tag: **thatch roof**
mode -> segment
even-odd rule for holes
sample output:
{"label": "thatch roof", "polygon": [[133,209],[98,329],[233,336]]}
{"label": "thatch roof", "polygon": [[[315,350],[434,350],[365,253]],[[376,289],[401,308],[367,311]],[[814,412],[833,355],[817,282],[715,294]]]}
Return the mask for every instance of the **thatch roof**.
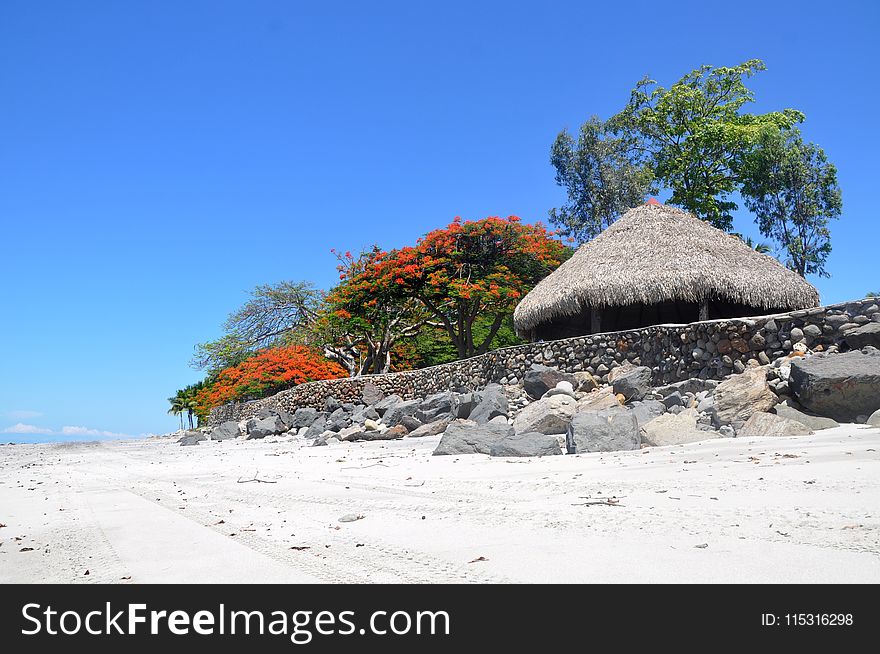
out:
{"label": "thatch roof", "polygon": [[518,333],[525,334],[536,326],[564,316],[578,315],[587,309],[641,303],[650,305],[669,300],[699,302],[705,299],[722,299],[761,309],[792,310],[818,306],[818,292],[811,284],[770,256],[756,252],[737,237],[726,233],[682,210],[653,201],[630,210],[591,241],[581,246],[573,256],[526,295],[514,311],[514,324]]}

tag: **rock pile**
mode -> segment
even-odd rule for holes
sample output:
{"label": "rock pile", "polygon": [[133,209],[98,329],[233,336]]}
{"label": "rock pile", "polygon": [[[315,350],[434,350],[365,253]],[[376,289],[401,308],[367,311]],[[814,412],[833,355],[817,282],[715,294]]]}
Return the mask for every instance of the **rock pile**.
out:
{"label": "rock pile", "polygon": [[[639,449],[643,447],[676,445],[724,437],[798,436],[838,426],[838,420],[880,425],[880,350],[868,346],[840,354],[835,347],[812,352],[804,347],[762,365],[753,363],[721,380],[693,378],[657,387],[653,386],[650,367],[621,364],[608,375],[608,385],[602,385],[589,373],[570,374],[539,364],[529,369],[518,384],[490,384],[481,390],[461,389],[432,394],[424,398],[404,399],[367,384],[358,402],[342,402],[329,396],[321,409],[302,407],[290,413],[282,409],[263,407],[254,417],[240,422],[225,421],[206,432],[215,441],[233,438],[300,437],[316,447],[346,442],[441,436],[434,455],[486,454],[492,456],[541,456]],[[206,437],[202,432],[188,432],[180,441],[181,445],[197,444]]]}

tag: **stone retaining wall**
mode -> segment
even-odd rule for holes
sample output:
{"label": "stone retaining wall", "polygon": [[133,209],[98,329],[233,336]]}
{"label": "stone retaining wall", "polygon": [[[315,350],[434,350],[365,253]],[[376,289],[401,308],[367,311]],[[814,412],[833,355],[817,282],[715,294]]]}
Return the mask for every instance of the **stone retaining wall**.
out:
{"label": "stone retaining wall", "polygon": [[491,383],[516,384],[534,362],[570,372],[586,371],[604,379],[609,371],[625,362],[652,367],[655,384],[660,385],[693,377],[720,379],[734,372],[741,372],[752,358],[762,365],[791,351],[798,342],[812,349],[841,343],[844,331],[872,321],[880,322],[880,300],[871,298],[839,304],[762,317],[714,320],[683,325],[662,325],[509,347],[468,359],[418,370],[307,383],[254,402],[228,404],[214,409],[209,416],[209,425],[251,417],[263,406],[280,407],[289,411],[306,406],[322,408],[326,398],[332,396],[343,402],[358,402],[365,384],[372,383],[386,393],[410,399],[456,388],[480,389]]}

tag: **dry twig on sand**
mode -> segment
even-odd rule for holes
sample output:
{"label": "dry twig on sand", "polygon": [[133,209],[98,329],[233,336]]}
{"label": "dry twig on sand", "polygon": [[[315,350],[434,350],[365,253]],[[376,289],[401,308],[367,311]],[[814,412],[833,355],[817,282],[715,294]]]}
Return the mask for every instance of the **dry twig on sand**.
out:
{"label": "dry twig on sand", "polygon": [[591,506],[596,505],[619,506],[625,506],[619,503],[619,498],[615,497],[610,497],[592,500],[592,499],[585,497],[582,499],[586,499],[589,501],[582,503],[572,503],[572,506]]}
{"label": "dry twig on sand", "polygon": [[244,483],[254,482],[263,483],[277,483],[277,481],[265,480],[258,478],[259,471],[256,471],[253,478],[246,479],[240,478],[238,479],[237,483],[241,484]]}

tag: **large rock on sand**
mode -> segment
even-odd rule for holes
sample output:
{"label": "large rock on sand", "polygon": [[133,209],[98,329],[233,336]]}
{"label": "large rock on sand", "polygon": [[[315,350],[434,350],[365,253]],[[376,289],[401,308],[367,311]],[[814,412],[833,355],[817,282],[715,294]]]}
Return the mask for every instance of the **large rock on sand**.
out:
{"label": "large rock on sand", "polygon": [[512,435],[490,446],[490,455],[494,457],[533,457],[538,456],[561,455],[562,451],[557,438],[553,436],[535,432],[529,432]]}
{"label": "large rock on sand", "polygon": [[798,422],[813,430],[819,430],[838,427],[839,423],[833,419],[812,415],[805,413],[785,404],[779,404],[774,409],[775,414],[781,417]]}
{"label": "large rock on sand", "polygon": [[224,440],[238,438],[241,434],[238,421],[226,421],[211,430],[210,435],[211,439],[220,441]]}
{"label": "large rock on sand", "polygon": [[544,434],[565,434],[569,424],[575,413],[577,406],[576,400],[565,394],[546,397],[531,403],[522,409],[515,419],[513,424],[516,434],[534,432]]}
{"label": "large rock on sand", "polygon": [[752,414],[759,412],[767,412],[778,403],[778,398],[768,385],[765,368],[751,368],[742,373],[733,375],[719,384],[714,393],[714,405],[711,409],[716,426],[731,425],[736,429],[742,426]]}
{"label": "large rock on sand", "polygon": [[589,452],[603,452],[638,449],[641,444],[638,423],[632,412],[620,406],[599,411],[588,411],[576,414],[569,426],[566,436],[567,451],[571,454]]}
{"label": "large rock on sand", "polygon": [[501,386],[497,384],[491,384],[484,389],[481,395],[481,399],[471,412],[469,418],[470,420],[480,424],[488,423],[492,419],[499,416],[507,416],[509,408],[509,404]]}
{"label": "large rock on sand", "polygon": [[425,425],[439,419],[451,417],[455,398],[453,393],[448,392],[439,393],[428,396],[419,404],[418,409],[415,414],[415,418]]}
{"label": "large rock on sand", "polygon": [[639,366],[613,380],[613,390],[615,394],[619,394],[624,396],[627,402],[642,400],[651,388],[652,370],[645,366]]}
{"label": "large rock on sand", "polygon": [[640,427],[641,427],[666,412],[666,405],[662,402],[655,400],[644,400],[646,401],[636,402],[631,405],[630,409],[635,416]]}
{"label": "large rock on sand", "polygon": [[653,446],[664,446],[685,444],[719,437],[718,432],[701,430],[697,428],[698,412],[692,408],[676,414],[667,413],[657,417],[642,426],[642,441],[646,444]]}
{"label": "large rock on sand", "polygon": [[290,429],[297,429],[310,426],[320,417],[324,415],[316,409],[311,407],[304,407],[296,410],[290,423]]}
{"label": "large rock on sand", "polygon": [[422,401],[419,400],[411,400],[407,401],[401,401],[396,403],[387,410],[383,415],[383,422],[389,426],[394,426],[400,424],[402,419],[406,416],[413,417]]}
{"label": "large rock on sand", "polygon": [[588,393],[585,397],[578,401],[577,408],[577,412],[590,411],[596,411],[611,408],[617,408],[622,406],[611,388],[604,388],[604,389]]}
{"label": "large rock on sand", "polygon": [[409,438],[417,438],[436,435],[444,432],[450,423],[450,419],[440,419],[421,426],[409,433]]}
{"label": "large rock on sand", "polygon": [[264,418],[256,418],[252,419],[247,422],[247,439],[260,439],[287,431],[287,426],[279,415],[271,415]]}
{"label": "large rock on sand", "polygon": [[572,384],[573,388],[577,386],[578,380],[573,374],[560,371],[554,368],[537,364],[535,364],[524,373],[523,386],[527,394],[535,399],[540,399],[549,390],[555,388],[560,381],[566,381]]}
{"label": "large rock on sand", "polygon": [[859,415],[868,416],[880,408],[880,352],[872,347],[859,351],[853,351],[841,354],[817,355],[795,361],[791,365],[789,385],[791,391],[801,405],[808,410],[821,416],[829,417],[840,422],[854,422]]}
{"label": "large rock on sand", "polygon": [[197,431],[187,431],[177,442],[182,446],[198,445],[202,441],[207,440],[207,436],[201,432]]}
{"label": "large rock on sand", "polygon": [[868,417],[866,424],[876,427],[880,427],[880,408],[872,414],[872,415]]}
{"label": "large rock on sand", "polygon": [[452,455],[478,453],[490,454],[492,446],[515,434],[512,426],[496,422],[484,424],[479,424],[469,420],[456,420],[449,425],[432,455]]}
{"label": "large rock on sand", "polygon": [[799,422],[772,413],[754,413],[738,432],[738,437],[787,436],[800,436],[814,433],[807,426]]}

